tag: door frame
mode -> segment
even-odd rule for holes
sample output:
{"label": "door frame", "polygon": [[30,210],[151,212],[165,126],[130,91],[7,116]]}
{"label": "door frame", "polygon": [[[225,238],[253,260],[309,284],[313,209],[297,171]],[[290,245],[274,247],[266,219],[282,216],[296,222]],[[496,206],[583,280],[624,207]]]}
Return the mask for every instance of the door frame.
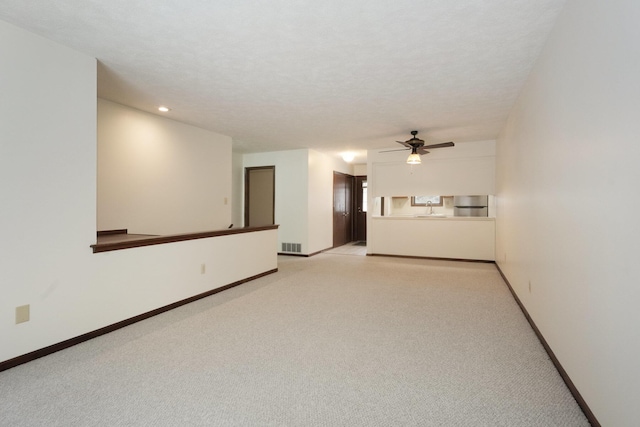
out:
{"label": "door frame", "polygon": [[273,171],[272,177],[273,181],[272,186],[273,190],[272,195],[272,202],[271,223],[275,225],[275,165],[270,166],[245,167],[244,180],[244,227],[250,226],[249,221],[250,193],[250,172],[256,170],[264,170],[269,169]]}
{"label": "door frame", "polygon": [[[355,176],[337,171],[333,171],[333,203],[332,212],[333,216],[332,229],[333,247],[335,247],[343,245],[353,241],[354,233],[354,216],[353,214],[355,206],[355,196],[354,192],[355,182]],[[336,229],[335,225],[336,217],[336,206],[335,202],[336,194],[336,176],[342,176],[346,178],[347,183],[345,184],[345,188],[350,187],[348,188],[349,196],[349,200],[345,200],[345,208],[348,208],[348,218],[344,236],[340,236],[344,243],[340,243],[336,238]]]}
{"label": "door frame", "polygon": [[367,227],[367,213],[362,211],[361,209],[364,202],[362,194],[362,183],[367,181],[367,175],[357,175],[354,182],[353,199],[354,206],[353,211],[354,212],[353,219],[353,240],[358,241],[366,241],[367,237],[366,233]]}

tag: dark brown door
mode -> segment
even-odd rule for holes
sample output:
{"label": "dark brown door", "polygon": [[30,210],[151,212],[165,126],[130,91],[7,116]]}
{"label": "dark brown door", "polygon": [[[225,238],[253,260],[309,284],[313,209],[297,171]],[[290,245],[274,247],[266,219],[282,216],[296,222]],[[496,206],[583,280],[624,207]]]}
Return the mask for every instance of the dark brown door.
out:
{"label": "dark brown door", "polygon": [[334,192],[333,227],[333,246],[335,247],[343,245],[353,240],[353,217],[352,213],[353,203],[353,195],[354,177],[350,175],[345,174],[334,171]]}
{"label": "dark brown door", "polygon": [[354,240],[361,241],[366,241],[366,228],[367,206],[367,176],[355,176],[355,183],[355,225]]}
{"label": "dark brown door", "polygon": [[267,166],[263,167],[251,167],[245,169],[245,226],[261,226],[274,224],[275,198],[275,166]]}

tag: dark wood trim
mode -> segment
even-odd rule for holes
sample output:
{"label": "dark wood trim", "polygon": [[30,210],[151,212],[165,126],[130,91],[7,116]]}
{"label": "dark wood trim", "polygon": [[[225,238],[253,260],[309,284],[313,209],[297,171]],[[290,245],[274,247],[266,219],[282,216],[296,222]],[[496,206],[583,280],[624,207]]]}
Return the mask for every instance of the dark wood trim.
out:
{"label": "dark wood trim", "polygon": [[325,251],[332,249],[333,248],[327,248],[327,249],[319,251],[309,254],[286,253],[278,252],[278,255],[285,256],[305,257],[311,257],[319,254]]}
{"label": "dark wood trim", "polygon": [[282,252],[278,252],[277,255],[280,256],[285,256],[302,257],[308,257],[310,256],[306,254],[290,253]]}
{"label": "dark wood trim", "polygon": [[485,263],[496,263],[492,260],[487,260],[465,259],[455,258],[433,257],[413,256],[399,255],[383,254],[371,253],[367,253],[367,256],[379,256],[400,258],[415,259],[435,260],[448,261],[464,262]]}
{"label": "dark wood trim", "polygon": [[154,316],[195,301],[215,294],[231,288],[245,283],[277,272],[277,268],[210,290],[205,292],[173,303],[127,319],[61,342],[31,352],[2,362],[0,362],[0,372],[31,361],[36,359],[76,345],[89,340]]}
{"label": "dark wood trim", "polygon": [[519,298],[508,280],[496,262],[496,267],[498,271],[527,320],[562,378],[576,401],[592,426],[597,427],[601,426],[599,422],[578,390],[548,344],[545,339]]}
{"label": "dark wood trim", "polygon": [[113,235],[124,234],[128,234],[128,229],[112,229],[114,230],[109,230],[97,231],[97,236],[104,236]]}
{"label": "dark wood trim", "polygon": [[154,245],[184,241],[198,239],[238,234],[260,231],[275,229],[279,227],[278,225],[267,225],[267,226],[227,229],[193,233],[181,234],[162,236],[157,236],[129,241],[95,244],[90,246],[95,253],[119,250]]}

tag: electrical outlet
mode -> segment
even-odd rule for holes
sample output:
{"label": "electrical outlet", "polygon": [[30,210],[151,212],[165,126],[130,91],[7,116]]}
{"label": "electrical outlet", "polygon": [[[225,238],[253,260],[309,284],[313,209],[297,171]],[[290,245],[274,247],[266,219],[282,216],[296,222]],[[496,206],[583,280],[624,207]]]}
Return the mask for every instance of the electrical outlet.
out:
{"label": "electrical outlet", "polygon": [[224,205],[228,205],[228,198],[226,197],[224,197]]}
{"label": "electrical outlet", "polygon": [[202,263],[204,264],[201,264],[200,274],[201,272],[201,274],[205,274],[206,270],[206,264]]}
{"label": "electrical outlet", "polygon": [[532,290],[531,280],[529,280],[528,285],[528,290],[530,294]]}
{"label": "electrical outlet", "polygon": [[15,323],[18,324],[26,322],[30,320],[30,305],[25,305],[17,307],[16,306],[15,313]]}

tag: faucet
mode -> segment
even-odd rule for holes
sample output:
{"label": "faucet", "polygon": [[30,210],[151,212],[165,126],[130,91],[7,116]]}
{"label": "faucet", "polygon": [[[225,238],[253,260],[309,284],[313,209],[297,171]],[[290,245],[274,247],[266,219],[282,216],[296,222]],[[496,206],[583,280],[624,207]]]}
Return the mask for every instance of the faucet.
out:
{"label": "faucet", "polygon": [[432,201],[427,201],[428,212],[427,213],[428,215],[432,215],[433,214],[433,210]]}

